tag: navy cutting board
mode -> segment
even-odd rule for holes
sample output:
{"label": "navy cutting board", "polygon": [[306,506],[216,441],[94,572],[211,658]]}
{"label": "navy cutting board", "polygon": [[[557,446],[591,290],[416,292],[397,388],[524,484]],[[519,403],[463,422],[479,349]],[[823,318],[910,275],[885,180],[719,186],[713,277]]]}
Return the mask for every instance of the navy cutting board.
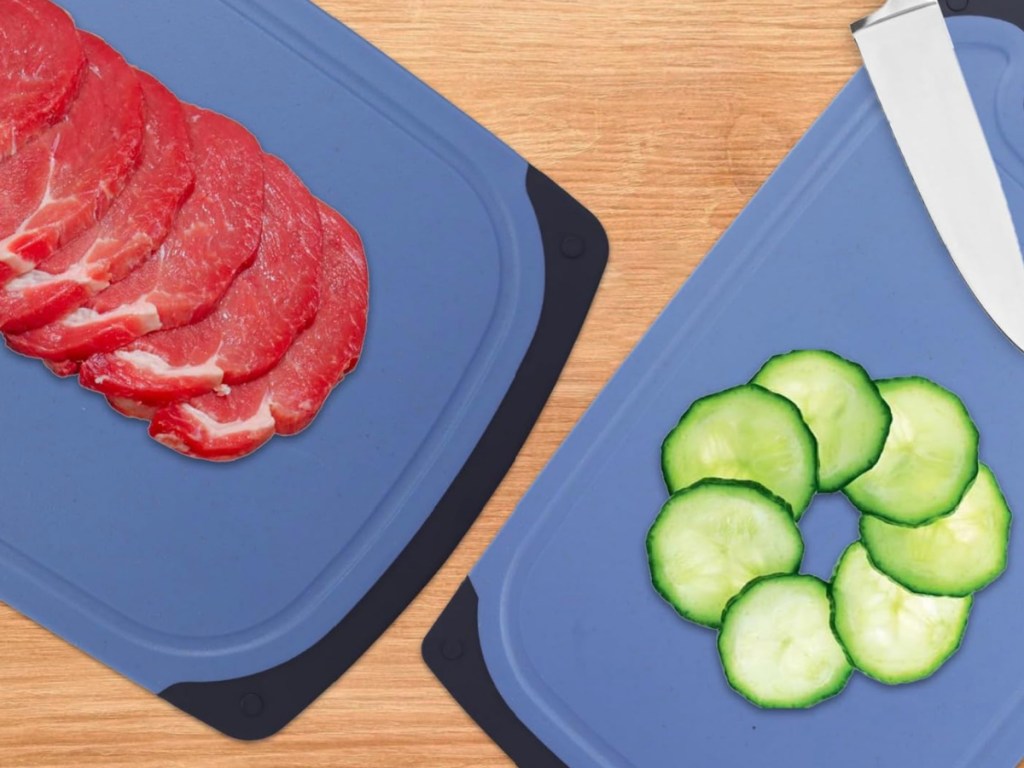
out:
{"label": "navy cutting board", "polygon": [[[645,549],[646,533],[667,496],[660,471],[660,443],[694,399],[747,381],[770,356],[796,348],[828,348],[861,363],[878,378],[923,374],[961,395],[981,430],[981,458],[994,469],[1018,518],[1024,510],[1024,357],[988,319],[957,272],[923,206],[865,73],[858,73],[730,228],[569,437],[424,642],[425,659],[458,700],[518,763],[524,766],[678,767],[851,768],[1011,768],[1024,756],[1024,523],[1016,520],[1008,570],[1001,580],[977,596],[962,650],[930,680],[889,688],[856,674],[842,694],[808,711],[762,711],[730,690],[719,667],[714,632],[683,622],[651,587]],[[1019,231],[1024,232],[1024,30],[1006,21],[970,16],[950,21],[959,55],[1004,180]],[[804,570],[827,579],[843,548],[857,537],[857,514],[842,496],[818,496],[801,524],[808,544]],[[972,0],[971,9],[998,10]]]}
{"label": "navy cutting board", "polygon": [[99,398],[11,353],[0,355],[5,484],[0,523],[0,598],[136,682],[233,737],[261,738],[281,728],[350,666],[390,623],[445,560],[510,466],[561,370],[591,301],[607,257],[607,243],[597,220],[527,162],[411,75],[306,0],[64,0],[79,25],[106,38],[134,64],[158,76],[183,99],[224,112],[252,129],[267,151],[284,157],[317,195],[349,217],[365,239],[372,279],[369,333],[362,363],[306,434],[273,443],[252,457],[228,466],[185,460],[146,438],[144,425],[116,417]]}

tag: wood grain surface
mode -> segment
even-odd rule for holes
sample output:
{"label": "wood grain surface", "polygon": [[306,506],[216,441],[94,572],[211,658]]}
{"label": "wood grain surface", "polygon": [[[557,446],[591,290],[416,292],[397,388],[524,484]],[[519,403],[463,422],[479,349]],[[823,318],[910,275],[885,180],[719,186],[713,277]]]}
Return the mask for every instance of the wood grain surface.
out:
{"label": "wood grain surface", "polygon": [[451,99],[574,194],[603,220],[612,241],[611,261],[594,308],[574,354],[542,418],[509,476],[458,551],[402,618],[348,674],[282,734],[263,743],[239,744],[213,732],[6,608],[0,606],[0,767],[264,768],[495,767],[510,763],[448,696],[420,660],[421,638],[561,441],[709,248],[856,68],[859,62],[847,25],[880,0],[494,0],[316,0],[324,7]]}

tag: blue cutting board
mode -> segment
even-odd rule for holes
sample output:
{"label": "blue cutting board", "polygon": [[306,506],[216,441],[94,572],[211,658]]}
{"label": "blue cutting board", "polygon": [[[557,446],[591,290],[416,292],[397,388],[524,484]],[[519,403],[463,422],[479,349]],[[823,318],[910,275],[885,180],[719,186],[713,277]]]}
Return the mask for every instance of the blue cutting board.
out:
{"label": "blue cutting board", "polygon": [[369,331],[363,362],[308,431],[231,465],[211,465],[182,458],[147,439],[144,425],[115,416],[101,399],[11,353],[0,354],[0,377],[7,391],[0,412],[5,483],[0,522],[0,598],[128,677],[233,737],[266,737],[287,723],[358,658],[442,564],[500,481],[531,428],[575,340],[607,258],[607,242],[594,217],[500,141],[308,0],[62,0],[80,26],[104,37],[136,65],[164,80],[182,99],[224,112],[251,128],[266,149],[289,162],[317,195],[347,215],[365,238],[372,283]]}
{"label": "blue cutting board", "polygon": [[[977,598],[963,649],[929,681],[889,688],[856,674],[843,694],[809,711],[760,711],[727,688],[712,632],[685,622],[652,590],[645,552],[645,535],[666,497],[659,461],[661,441],[695,398],[747,381],[771,355],[797,348],[827,348],[860,362],[879,379],[918,373],[960,393],[980,428],[982,457],[997,473],[1012,508],[1024,516],[1024,357],[989,320],[957,273],[920,200],[867,77],[862,71],[847,86],[725,234],[554,457],[424,643],[425,658],[466,709],[523,766],[845,768],[904,766],[918,768],[1011,768],[1024,754],[1024,522],[1015,524],[1008,572]],[[1024,30],[1004,21],[967,16],[950,22],[961,61],[997,160],[1019,231],[1024,232]],[[843,547],[857,538],[856,513],[841,495],[817,497],[802,524],[808,543],[804,569],[827,579]]]}

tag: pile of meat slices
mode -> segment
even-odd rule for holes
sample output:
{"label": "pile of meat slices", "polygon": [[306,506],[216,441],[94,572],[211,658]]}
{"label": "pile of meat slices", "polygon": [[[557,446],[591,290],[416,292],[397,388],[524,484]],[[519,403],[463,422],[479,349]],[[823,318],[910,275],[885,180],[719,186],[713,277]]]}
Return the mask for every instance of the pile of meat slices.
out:
{"label": "pile of meat slices", "polygon": [[191,457],[228,462],[255,451],[275,435],[293,435],[309,426],[334,387],[354,368],[362,351],[368,307],[368,271],[359,235],[338,213],[316,200],[284,162],[263,152],[251,133],[225,117],[181,102],[154,78],[133,68],[100,38],[76,29],[69,15],[48,0],[0,0],[0,327],[11,350],[40,359],[58,376],[78,376],[82,385],[101,394],[122,414],[149,421],[149,435],[164,445]]}

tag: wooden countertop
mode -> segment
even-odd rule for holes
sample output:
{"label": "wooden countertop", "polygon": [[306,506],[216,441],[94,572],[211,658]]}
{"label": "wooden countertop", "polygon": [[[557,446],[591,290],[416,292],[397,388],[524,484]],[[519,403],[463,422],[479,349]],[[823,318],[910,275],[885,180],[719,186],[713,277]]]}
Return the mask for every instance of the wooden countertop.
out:
{"label": "wooden countertop", "polygon": [[847,24],[880,4],[880,0],[552,0],[495,0],[316,0],[451,99],[574,194],[603,220],[612,241],[611,262],[587,326],[547,409],[511,473],[455,556],[400,620],[349,673],[282,734],[263,743],[240,744],[214,733],[6,608],[0,609],[0,766],[26,766],[130,768],[377,768],[397,766],[488,768],[511,764],[437,684],[419,657],[422,637],[560,442],[705,253],[859,64]]}

